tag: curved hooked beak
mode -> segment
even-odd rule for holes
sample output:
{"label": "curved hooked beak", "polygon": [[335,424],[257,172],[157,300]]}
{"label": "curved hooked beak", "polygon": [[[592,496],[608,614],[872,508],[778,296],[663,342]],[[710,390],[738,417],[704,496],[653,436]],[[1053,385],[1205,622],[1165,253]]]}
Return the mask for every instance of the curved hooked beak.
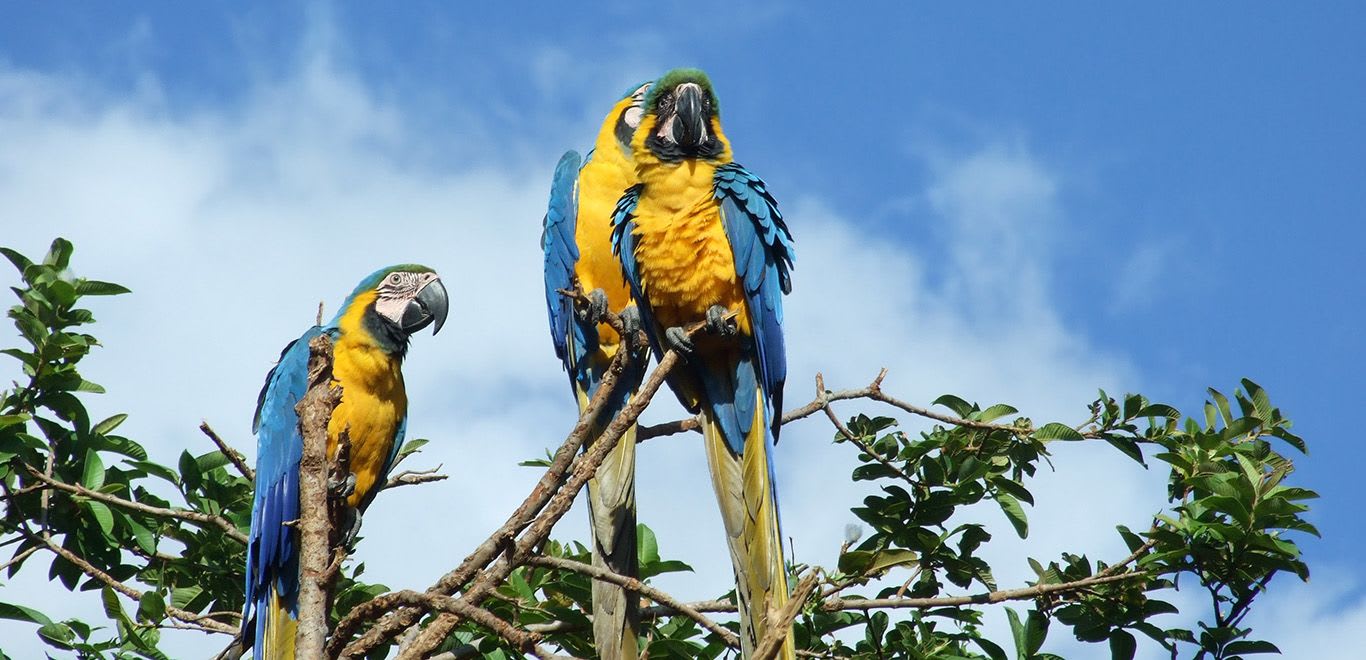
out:
{"label": "curved hooked beak", "polygon": [[434,279],[423,287],[413,300],[409,302],[403,312],[400,325],[403,331],[410,335],[416,333],[434,322],[434,335],[438,332],[444,324],[448,313],[448,294],[440,279]]}
{"label": "curved hooked beak", "polygon": [[683,83],[676,88],[676,116],[679,129],[678,144],[696,146],[703,144],[708,138],[708,118],[703,106],[703,91],[701,86],[695,83]]}

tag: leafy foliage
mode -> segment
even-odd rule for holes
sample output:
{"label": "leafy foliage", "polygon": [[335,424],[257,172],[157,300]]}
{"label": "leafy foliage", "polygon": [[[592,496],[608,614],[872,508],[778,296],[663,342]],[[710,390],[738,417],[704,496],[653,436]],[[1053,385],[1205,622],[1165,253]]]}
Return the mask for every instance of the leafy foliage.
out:
{"label": "leafy foliage", "polygon": [[[1230,397],[1214,389],[1193,418],[1137,394],[1114,398],[1101,391],[1082,424],[1035,423],[1007,404],[980,405],[950,394],[935,400],[937,426],[908,434],[897,418],[859,414],[837,426],[834,442],[849,446],[859,461],[849,478],[868,486],[868,495],[852,512],[870,532],[850,535],[834,568],[796,566],[793,571],[820,574],[820,586],[794,623],[797,647],[824,657],[1056,659],[1040,649],[1059,626],[1081,641],[1102,644],[1113,658],[1132,658],[1142,637],[1156,641],[1177,656],[1234,658],[1277,650],[1242,624],[1251,607],[1279,572],[1308,578],[1295,535],[1318,533],[1303,517],[1315,492],[1289,484],[1295,466],[1283,451],[1305,452],[1305,443],[1259,385],[1245,379]],[[40,262],[0,247],[22,276],[9,314],[24,344],[0,351],[18,361],[23,381],[0,393],[0,485],[3,489],[0,548],[9,548],[6,576],[45,567],[56,585],[101,600],[106,621],[59,620],[18,602],[0,602],[0,618],[28,623],[52,649],[88,658],[161,657],[161,632],[172,625],[221,634],[226,647],[242,606],[243,541],[250,522],[252,484],[223,451],[183,452],[167,464],[118,431],[127,415],[91,420],[83,399],[104,390],[81,376],[78,364],[99,342],[87,332],[94,315],[78,306],[85,297],[128,294],[120,285],[75,277],[68,268],[73,246],[59,238]],[[1027,560],[1037,577],[1030,584],[1001,587],[981,553],[993,536],[981,523],[963,522],[966,507],[994,506],[1018,537],[1028,537],[1032,479],[1058,442],[1104,442],[1145,468],[1167,470],[1169,507],[1142,529],[1116,528],[1132,555],[1103,561],[1069,553]],[[591,562],[582,543],[546,541],[539,553],[567,564],[533,563],[517,567],[482,606],[511,626],[578,657],[592,657],[590,577],[572,567]],[[721,635],[666,606],[644,606],[640,642],[651,658],[718,658],[734,654]],[[441,647],[457,656],[521,657],[525,650],[485,628],[465,620]],[[358,562],[336,584],[332,623],[390,589],[358,580],[366,567]],[[692,568],[661,556],[654,534],[643,524],[637,529],[641,581]],[[1210,604],[1194,628],[1170,627],[1174,589],[1199,589]],[[1011,638],[989,640],[981,630],[985,612],[1004,607]],[[426,442],[416,439],[400,451],[406,459]],[[381,644],[369,657],[384,657],[391,647]],[[547,467],[551,453],[526,465]],[[912,416],[927,417],[922,410],[898,406]]]}

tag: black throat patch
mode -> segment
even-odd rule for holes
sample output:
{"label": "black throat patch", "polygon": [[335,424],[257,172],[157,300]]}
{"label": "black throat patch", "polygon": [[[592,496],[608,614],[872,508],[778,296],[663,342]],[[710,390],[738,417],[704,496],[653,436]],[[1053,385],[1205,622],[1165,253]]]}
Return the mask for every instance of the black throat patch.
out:
{"label": "black throat patch", "polygon": [[678,162],[689,158],[712,159],[719,157],[724,148],[719,139],[714,135],[709,135],[705,141],[698,145],[685,147],[676,143],[667,141],[655,134],[651,134],[645,141],[645,145],[663,162]]}
{"label": "black throat patch", "polygon": [[373,337],[380,348],[390,355],[396,356],[401,360],[406,354],[409,344],[409,336],[396,324],[379,314],[375,309],[373,301],[367,308],[362,317],[362,324],[364,328]]}

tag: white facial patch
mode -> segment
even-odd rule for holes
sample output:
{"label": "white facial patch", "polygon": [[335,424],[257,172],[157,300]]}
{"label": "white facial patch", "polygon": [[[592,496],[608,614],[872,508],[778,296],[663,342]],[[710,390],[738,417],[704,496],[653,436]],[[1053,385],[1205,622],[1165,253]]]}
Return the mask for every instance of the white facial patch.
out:
{"label": "white facial patch", "polygon": [[409,302],[413,300],[422,288],[438,277],[435,273],[395,272],[386,275],[377,287],[376,312],[395,323],[401,323],[403,314]]}

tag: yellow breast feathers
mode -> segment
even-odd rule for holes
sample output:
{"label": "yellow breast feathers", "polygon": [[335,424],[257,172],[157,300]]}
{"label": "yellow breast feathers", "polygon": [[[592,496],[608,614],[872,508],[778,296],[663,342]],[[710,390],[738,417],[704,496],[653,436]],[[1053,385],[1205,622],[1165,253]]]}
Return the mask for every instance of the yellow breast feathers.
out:
{"label": "yellow breast feathers", "polygon": [[382,472],[391,453],[399,425],[406,415],[407,401],[399,359],[384,352],[362,326],[362,316],[376,293],[371,291],[358,295],[349,310],[339,320],[340,335],[334,347],[334,380],[342,389],[342,400],[334,412],[329,425],[329,455],[335,455],[337,438],[343,429],[347,429],[350,445],[350,470],[357,478],[355,491],[348,499],[348,505],[358,506],[375,487],[381,486]]}

